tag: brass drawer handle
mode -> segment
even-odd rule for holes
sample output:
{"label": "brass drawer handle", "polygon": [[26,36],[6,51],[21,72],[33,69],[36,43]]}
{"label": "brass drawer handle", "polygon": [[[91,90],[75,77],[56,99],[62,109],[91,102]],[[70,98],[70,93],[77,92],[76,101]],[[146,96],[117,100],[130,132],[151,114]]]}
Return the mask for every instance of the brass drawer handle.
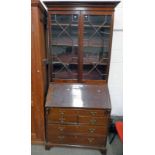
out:
{"label": "brass drawer handle", "polygon": [[92,143],[93,142],[95,138],[88,138],[89,143]]}
{"label": "brass drawer handle", "polygon": [[61,115],[64,115],[64,112],[60,112]]}
{"label": "brass drawer handle", "polygon": [[59,131],[63,131],[65,129],[63,127],[59,127],[58,129]]}
{"label": "brass drawer handle", "polygon": [[59,118],[59,119],[62,124],[65,120],[65,118],[61,117],[63,118]]}
{"label": "brass drawer handle", "polygon": [[93,132],[97,129],[91,128],[89,130],[90,133],[95,133]]}
{"label": "brass drawer handle", "polygon": [[95,125],[97,121],[94,119],[89,121],[91,122],[90,123],[93,125]]}
{"label": "brass drawer handle", "polygon": [[91,111],[91,113],[90,111],[91,115],[95,116],[97,113],[98,112],[95,112]]}

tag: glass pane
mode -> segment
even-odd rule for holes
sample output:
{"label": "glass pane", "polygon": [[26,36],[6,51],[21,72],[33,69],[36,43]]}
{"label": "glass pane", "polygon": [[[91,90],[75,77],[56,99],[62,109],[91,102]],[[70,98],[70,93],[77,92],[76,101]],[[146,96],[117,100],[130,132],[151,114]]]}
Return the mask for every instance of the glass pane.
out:
{"label": "glass pane", "polygon": [[107,75],[108,56],[110,39],[110,34],[111,20],[111,16],[107,15],[84,15],[84,44],[83,71],[83,79],[88,79],[101,80],[106,79]]}
{"label": "glass pane", "polygon": [[78,71],[78,63],[77,65],[78,59],[78,34],[78,26],[77,28],[78,20],[78,15],[62,15],[54,14],[56,15],[51,15],[51,34],[51,45],[52,63],[53,67],[52,78],[55,79],[77,79],[78,77],[77,73]]}

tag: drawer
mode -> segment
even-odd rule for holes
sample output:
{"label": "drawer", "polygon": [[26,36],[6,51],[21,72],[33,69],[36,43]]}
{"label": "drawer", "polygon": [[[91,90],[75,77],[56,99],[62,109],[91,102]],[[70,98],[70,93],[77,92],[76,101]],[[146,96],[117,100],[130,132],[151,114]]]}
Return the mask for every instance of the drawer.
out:
{"label": "drawer", "polygon": [[54,133],[61,134],[82,134],[97,135],[95,134],[100,135],[107,135],[108,129],[107,127],[103,126],[98,126],[82,125],[63,125],[53,124],[49,124],[47,125],[48,131],[49,132],[51,132],[51,134],[56,134]]}
{"label": "drawer", "polygon": [[48,115],[48,123],[56,123],[65,124],[70,123],[77,124],[77,116],[75,115],[69,115],[63,116],[52,114],[50,115]]}
{"label": "drawer", "polygon": [[65,115],[65,116],[68,115],[77,115],[78,114],[78,110],[74,109],[60,108],[51,108],[53,109],[49,109],[48,111],[48,115],[50,118],[53,114],[62,116]]}
{"label": "drawer", "polygon": [[85,110],[79,110],[79,115],[84,116],[96,116],[109,117],[110,115],[110,111],[106,110],[92,110],[94,109],[90,110],[91,109],[87,110],[83,109]]}
{"label": "drawer", "polygon": [[107,127],[109,119],[108,117],[91,117],[83,116],[79,116],[79,121],[78,119],[79,123],[83,124],[96,125],[102,125],[106,127]]}
{"label": "drawer", "polygon": [[78,145],[93,146],[105,146],[106,144],[106,137],[102,136],[83,136],[67,135],[68,136],[64,135],[55,135],[57,134],[48,136],[48,142],[58,144],[65,144]]}
{"label": "drawer", "polygon": [[96,126],[86,125],[82,125],[80,126],[79,127],[79,133],[83,134],[94,135],[107,135],[108,131],[108,128],[104,126]]}
{"label": "drawer", "polygon": [[101,110],[85,109],[75,109],[71,108],[73,109],[61,108],[53,108],[48,111],[48,115],[53,115],[51,114],[60,115],[75,115],[90,116],[96,116],[109,117],[110,115],[110,111],[106,110]]}
{"label": "drawer", "polygon": [[75,138],[77,137],[73,136],[68,136],[62,135],[58,135],[54,134],[56,135],[48,135],[48,142],[58,144],[76,144]]}
{"label": "drawer", "polygon": [[79,145],[92,146],[105,146],[106,144],[106,137],[104,136],[78,136],[77,141],[77,142]]}

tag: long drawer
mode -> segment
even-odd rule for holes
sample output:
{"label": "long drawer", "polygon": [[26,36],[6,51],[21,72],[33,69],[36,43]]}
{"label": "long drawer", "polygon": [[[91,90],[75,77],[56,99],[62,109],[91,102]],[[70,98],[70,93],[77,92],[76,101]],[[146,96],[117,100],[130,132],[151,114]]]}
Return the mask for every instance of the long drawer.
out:
{"label": "long drawer", "polygon": [[86,109],[77,109],[61,108],[51,108],[53,109],[49,109],[48,113],[49,117],[52,117],[53,114],[61,116],[64,115],[64,116],[67,115],[74,115],[89,116],[99,116],[106,117],[110,115],[110,111],[102,109],[102,110]]}
{"label": "long drawer", "polygon": [[99,126],[83,125],[68,125],[52,124],[48,124],[47,126],[48,132],[50,132],[52,134],[57,134],[55,133],[60,134],[85,134],[96,135],[94,134],[103,135],[107,135],[107,130],[109,129],[105,126]]}
{"label": "long drawer", "polygon": [[105,146],[106,144],[106,137],[104,136],[83,136],[83,135],[81,136],[67,135],[68,136],[64,135],[60,135],[54,134],[56,135],[49,135],[48,138],[48,142],[56,144],[66,144],[77,145],[81,145],[92,146],[90,145],[97,146]]}

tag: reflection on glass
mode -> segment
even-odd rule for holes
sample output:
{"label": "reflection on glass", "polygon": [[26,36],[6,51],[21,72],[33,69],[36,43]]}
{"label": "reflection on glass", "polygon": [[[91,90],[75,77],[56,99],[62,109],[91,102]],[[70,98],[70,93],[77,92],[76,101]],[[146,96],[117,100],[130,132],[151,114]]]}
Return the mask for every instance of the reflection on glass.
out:
{"label": "reflection on glass", "polygon": [[107,74],[107,68],[109,49],[110,36],[111,16],[107,15],[85,15],[84,18],[84,39],[83,64],[83,71],[84,71],[83,75],[83,79],[87,79],[102,80],[106,78]]}
{"label": "reflection on glass", "polygon": [[77,38],[78,30],[77,24],[78,20],[78,15],[75,14],[71,15],[60,15],[56,14],[51,16],[51,44],[51,51],[53,62],[52,60],[53,70],[52,75],[53,79],[77,79],[77,73],[78,67],[77,63],[78,59],[78,45],[78,36]]}

